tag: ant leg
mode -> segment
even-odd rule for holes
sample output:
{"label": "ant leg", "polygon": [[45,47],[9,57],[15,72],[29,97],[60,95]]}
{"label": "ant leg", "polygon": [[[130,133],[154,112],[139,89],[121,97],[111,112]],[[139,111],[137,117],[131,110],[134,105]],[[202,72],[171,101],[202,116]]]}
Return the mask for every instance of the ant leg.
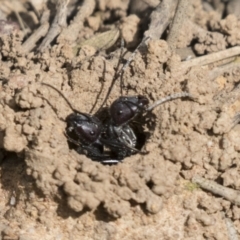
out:
{"label": "ant leg", "polygon": [[143,46],[143,44],[151,37],[144,37],[140,43],[131,55],[127,61],[120,70],[117,75],[118,76],[120,76],[120,81],[121,95],[123,95],[123,90],[124,86],[123,79],[123,75],[125,71],[132,61],[136,55],[141,46]]}
{"label": "ant leg", "polygon": [[90,145],[83,145],[79,142],[73,139],[65,132],[66,133],[64,133],[69,142],[70,142],[74,144],[79,147],[75,150],[80,154],[83,154],[90,158],[94,161],[101,161],[99,162],[106,161],[110,161],[113,163],[117,161],[118,163],[118,160],[114,160],[108,155],[103,153],[103,145],[100,143],[96,142]]}
{"label": "ant leg", "polygon": [[115,159],[111,156],[103,153],[103,145],[98,143],[95,143],[91,145],[85,146],[87,145],[81,145],[80,143],[68,136],[66,132],[65,133],[66,138],[67,136],[68,141],[78,146],[79,147],[75,150],[80,154],[83,154],[90,158],[93,161],[95,161],[107,164],[115,164],[121,162],[121,161],[125,156],[121,158]]}
{"label": "ant leg", "polygon": [[[106,96],[103,101],[103,102],[100,107],[97,111],[97,113],[101,110],[109,96],[116,81],[118,77],[118,69],[120,65],[122,56],[123,56],[124,46],[124,40],[125,39],[121,38],[120,55],[117,65],[115,73],[111,84],[109,88]],[[91,110],[90,109],[90,113],[92,113],[94,109],[97,104],[97,100],[101,94],[101,93],[103,89],[104,85],[102,82],[102,85],[95,102]]]}
{"label": "ant leg", "polygon": [[[123,75],[126,69],[130,64],[132,60],[133,60],[139,49],[150,37],[148,36],[149,37],[144,37],[141,42],[134,51],[131,55],[127,61],[123,66],[118,72],[116,70],[116,73],[113,78],[111,85],[109,88],[109,89],[106,96],[103,101],[103,102],[100,107],[101,108],[96,112],[99,112],[100,109],[102,109],[102,108],[106,102],[107,98],[109,97],[113,87],[117,79],[120,77],[121,96],[122,94],[122,90],[124,86],[123,85],[123,79],[122,81]],[[121,40],[121,56],[122,56],[124,48],[124,42],[122,38]],[[118,67],[119,66],[120,61],[119,60]],[[117,66],[117,70],[118,68]]]}
{"label": "ant leg", "polygon": [[136,138],[135,134],[131,128],[130,126],[126,125],[127,126],[122,126],[121,128],[113,126],[109,126],[108,131],[107,138],[103,137],[101,138],[101,142],[108,148],[109,148],[115,157],[119,160],[121,160],[128,156],[129,156],[135,153],[139,152],[139,150],[135,148],[136,144]]}
{"label": "ant leg", "polygon": [[143,44],[151,37],[147,36],[149,37],[144,37],[140,43],[131,55],[127,61],[126,64],[125,63],[119,72],[118,75],[123,75],[123,74],[126,69],[130,64],[134,58],[141,46],[143,46]]}
{"label": "ant leg", "polygon": [[124,48],[124,41],[122,37],[121,39],[121,48],[120,55],[116,70],[110,86],[106,95],[106,96],[103,101],[100,107],[97,112],[97,113],[102,109],[111,93],[112,90],[115,83],[119,76],[118,71],[119,65],[120,67],[121,59],[123,54]]}
{"label": "ant leg", "polygon": [[154,109],[156,107],[168,101],[170,101],[178,98],[182,98],[186,97],[193,98],[193,97],[190,93],[186,92],[180,92],[182,93],[178,93],[167,96],[166,97],[159,100],[158,100],[146,109],[146,111],[150,111]]}
{"label": "ant leg", "polygon": [[64,134],[68,141],[74,144],[75,144],[75,145],[80,147],[81,146],[80,142],[77,141],[73,139],[65,132],[64,133]]}
{"label": "ant leg", "polygon": [[77,149],[77,152],[82,154],[82,153],[86,155],[88,157],[93,161],[104,163],[116,163],[120,162],[123,158],[119,159],[119,158],[114,159],[114,157],[109,154],[104,153],[103,150],[102,146],[90,145],[92,146],[87,146],[79,147],[79,149]]}
{"label": "ant leg", "polygon": [[[76,113],[80,113],[79,111],[73,108],[71,103],[70,102],[64,94],[59,90],[55,87],[50,84],[43,82],[39,83],[44,86],[46,86],[53,89],[55,91],[63,98],[71,110]],[[49,101],[49,100],[43,97],[48,103],[53,109],[53,107],[52,105]],[[55,109],[54,111],[56,112]]]}
{"label": "ant leg", "polygon": [[136,55],[138,51],[150,37],[148,36],[149,37],[144,37],[140,43],[131,55],[127,61],[123,66],[120,71],[119,70],[118,76],[120,76],[120,81],[121,91],[121,95],[123,95],[122,89],[124,88],[123,79],[123,75],[125,71],[132,61]]}

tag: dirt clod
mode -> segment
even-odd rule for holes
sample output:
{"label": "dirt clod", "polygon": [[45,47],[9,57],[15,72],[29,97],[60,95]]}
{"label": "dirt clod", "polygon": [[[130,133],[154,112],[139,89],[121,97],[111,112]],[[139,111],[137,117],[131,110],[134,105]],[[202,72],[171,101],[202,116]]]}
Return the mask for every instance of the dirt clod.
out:
{"label": "dirt clod", "polygon": [[[1,171],[0,230],[2,239],[182,239],[228,239],[230,231],[235,235],[240,233],[239,182],[240,130],[239,124],[240,101],[239,86],[240,68],[238,57],[233,54],[228,58],[191,65],[191,61],[223,51],[227,51],[240,44],[239,27],[239,16],[230,10],[230,3],[216,7],[216,1],[195,1],[180,13],[181,29],[171,26],[175,9],[173,1],[145,1],[82,1],[81,5],[76,1],[63,1],[58,6],[54,0],[45,5],[45,1],[39,1],[33,10],[35,0],[19,1],[14,8],[13,2],[3,1],[0,9],[7,17],[0,21],[0,153]],[[78,146],[67,139],[66,132],[66,117],[75,110],[81,112],[95,114],[104,100],[112,83],[113,87],[106,101],[106,108],[121,95],[142,95],[148,98],[151,104],[171,94],[186,92],[191,96],[169,101],[138,117],[132,123],[137,133],[137,139],[142,146],[138,153],[127,157],[119,164],[103,164],[78,153]],[[133,59],[122,74],[116,74],[124,65],[130,55],[128,51],[136,48],[144,35],[148,37],[141,44]],[[148,29],[156,29],[155,23],[163,29],[161,39],[148,35]],[[168,11],[166,22],[157,21],[159,11],[160,5]],[[30,36],[33,44],[29,50],[24,44]],[[39,37],[38,32],[43,24],[47,33]],[[169,43],[167,37],[170,31],[177,31]],[[43,10],[49,8],[46,19],[40,18]],[[118,37],[120,33],[126,45],[121,47]],[[187,49],[194,54],[186,57],[183,51]],[[114,39],[109,39],[108,33],[116,33]],[[199,186],[209,192],[202,191]],[[225,16],[229,10],[231,14]]]}

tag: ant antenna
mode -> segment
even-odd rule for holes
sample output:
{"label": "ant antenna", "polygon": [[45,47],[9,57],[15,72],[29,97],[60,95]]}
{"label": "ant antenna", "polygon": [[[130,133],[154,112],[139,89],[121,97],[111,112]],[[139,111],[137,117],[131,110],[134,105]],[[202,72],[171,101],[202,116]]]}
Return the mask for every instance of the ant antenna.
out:
{"label": "ant antenna", "polygon": [[142,47],[145,42],[151,37],[148,36],[146,37],[144,37],[140,43],[131,55],[127,61],[126,64],[124,64],[120,71],[119,70],[118,76],[120,75],[124,75],[123,74],[128,66],[129,66],[132,61],[140,48],[141,47]]}
{"label": "ant antenna", "polygon": [[[47,86],[55,90],[58,94],[62,96],[62,97],[66,102],[70,108],[73,112],[81,114],[88,118],[89,118],[89,115],[81,112],[73,108],[71,104],[67,98],[66,98],[62,92],[53,86],[47,83],[41,82],[40,84]],[[49,101],[49,100],[43,97],[54,110],[55,112],[55,109]]]}
{"label": "ant antenna", "polygon": [[[110,95],[110,94],[117,79],[120,77],[121,84],[121,94],[122,96],[123,83],[123,79],[122,81],[123,75],[125,71],[132,61],[140,48],[150,37],[148,36],[149,37],[144,37],[140,43],[131,55],[127,61],[123,66],[118,72],[116,70],[116,72],[112,81],[111,86],[110,86],[106,96],[98,111],[105,105],[106,101]],[[121,50],[120,57],[122,56],[124,48],[124,41],[122,37],[121,42]],[[117,70],[118,68],[120,64],[120,58],[118,63]]]}
{"label": "ant antenna", "polygon": [[179,98],[188,97],[193,98],[193,97],[190,93],[186,92],[181,92],[179,93],[178,93],[167,96],[166,97],[159,100],[158,100],[146,109],[146,111],[150,111],[154,109],[156,107],[168,101],[169,101]]}
{"label": "ant antenna", "polygon": [[79,112],[75,109],[74,109],[68,99],[64,96],[62,92],[55,87],[47,83],[41,82],[41,84],[49,87],[53,89],[60,94],[67,103],[73,112]]}
{"label": "ant antenna", "polygon": [[123,75],[125,71],[132,61],[136,55],[138,51],[140,48],[141,47],[143,46],[150,37],[148,36],[146,37],[144,37],[140,43],[131,55],[127,61],[123,66],[119,72],[118,75],[119,76],[120,76],[121,93],[121,95],[123,95],[122,90],[124,88],[123,79]]}
{"label": "ant antenna", "polygon": [[[98,100],[103,90],[104,86],[104,82],[102,80],[101,82],[101,86],[100,90],[97,95],[94,103],[89,113],[92,114],[92,113],[98,102]],[[104,61],[104,72],[106,71],[106,64]],[[103,78],[105,75],[106,74],[104,74]]]}
{"label": "ant antenna", "polygon": [[[105,104],[107,99],[108,99],[109,96],[118,77],[119,77],[118,71],[116,71],[113,78],[112,82],[109,88],[106,96],[103,101],[103,102],[100,107],[98,111],[96,112],[99,112]],[[117,69],[119,68],[121,60],[121,56],[123,55],[124,47],[124,40],[125,39],[121,38],[121,48],[119,60],[117,65]]]}

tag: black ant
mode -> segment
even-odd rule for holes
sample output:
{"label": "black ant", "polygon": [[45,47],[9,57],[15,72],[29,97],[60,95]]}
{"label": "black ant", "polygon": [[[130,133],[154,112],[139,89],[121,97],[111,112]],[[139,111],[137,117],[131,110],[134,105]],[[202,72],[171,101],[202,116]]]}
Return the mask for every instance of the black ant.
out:
{"label": "black ant", "polygon": [[[132,121],[139,115],[152,111],[156,107],[163,103],[177,98],[192,97],[189,93],[183,92],[167,96],[167,97],[155,102],[153,105],[149,106],[149,100],[144,96],[139,95],[137,96],[121,96],[112,103],[108,110],[108,116],[107,120],[103,122],[97,115],[93,115],[76,111],[70,106],[73,111],[73,113],[68,116],[66,120],[67,123],[66,136],[70,142],[78,146],[77,152],[84,154],[91,159],[103,163],[116,163],[120,162],[125,158],[140,151],[136,148],[138,138],[131,125]],[[115,82],[118,77],[122,76],[124,71],[133,59],[138,49],[149,38],[145,38],[140,44],[127,62],[118,73],[116,73],[113,83]],[[104,105],[106,100],[110,93],[110,89],[101,107]],[[43,84],[51,87],[58,91],[58,90],[48,84],[42,83]]]}
{"label": "black ant", "polygon": [[[109,108],[109,118],[104,125],[98,117],[84,113],[73,113],[68,116],[66,120],[68,125],[67,130],[67,136],[69,136],[73,133],[77,137],[77,141],[70,137],[68,137],[69,141],[79,146],[77,150],[79,153],[83,153],[94,161],[98,161],[104,163],[117,163],[123,160],[123,159],[140,151],[136,149],[137,137],[133,129],[130,124],[136,116],[150,111],[164,102],[183,97],[191,97],[190,93],[182,92],[167,97],[155,102],[152,106],[148,106],[149,100],[144,96],[139,95],[137,96],[121,96],[113,102]],[[109,152],[105,151],[105,147],[109,149]]]}

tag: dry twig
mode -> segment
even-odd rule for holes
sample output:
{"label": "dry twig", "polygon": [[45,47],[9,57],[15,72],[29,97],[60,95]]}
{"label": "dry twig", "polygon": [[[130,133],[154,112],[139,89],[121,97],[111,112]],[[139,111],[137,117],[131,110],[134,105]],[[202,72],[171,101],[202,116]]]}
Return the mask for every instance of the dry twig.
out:
{"label": "dry twig", "polygon": [[23,51],[26,53],[30,52],[35,46],[37,42],[40,38],[45,36],[49,28],[49,20],[50,12],[49,10],[45,10],[41,18],[40,24],[41,23],[40,27],[22,44]]}
{"label": "dry twig", "polygon": [[77,14],[71,23],[68,27],[69,28],[64,29],[58,38],[58,40],[64,39],[66,42],[72,43],[76,41],[79,33],[84,26],[84,22],[86,18],[92,14],[94,10],[96,5],[96,1],[94,0],[85,0],[79,10]]}
{"label": "dry twig", "polygon": [[187,17],[188,6],[189,6],[191,1],[189,0],[179,0],[176,11],[173,21],[167,40],[167,42],[170,48],[173,50],[176,48],[179,32],[181,29]]}
{"label": "dry twig", "polygon": [[182,48],[176,49],[176,53],[181,57],[181,60],[189,60],[195,58],[196,56],[194,52],[191,47],[184,47],[186,48]]}
{"label": "dry twig", "polygon": [[238,240],[239,238],[238,239],[238,234],[236,229],[232,221],[230,221],[232,220],[224,216],[224,213],[222,213],[225,221],[228,232],[228,236],[229,240]]}
{"label": "dry twig", "polygon": [[240,17],[240,1],[238,0],[230,0],[232,1],[228,1],[227,5],[227,9],[225,10],[227,10],[227,14],[233,14],[237,16],[238,17]]}
{"label": "dry twig", "polygon": [[240,192],[227,187],[225,187],[213,181],[203,178],[199,176],[194,176],[191,181],[197,184],[202,188],[220,196],[224,198],[237,205],[240,205]]}
{"label": "dry twig", "polygon": [[177,1],[175,0],[162,0],[161,2],[151,14],[150,19],[151,17],[151,22],[149,26],[149,29],[144,33],[144,37],[149,37],[152,39],[160,39],[161,36],[169,24],[172,18],[172,16],[177,4]]}
{"label": "dry twig", "polygon": [[187,69],[191,67],[199,65],[200,66],[208,65],[208,64],[217,62],[218,61],[235,56],[239,55],[240,53],[240,47],[238,46],[231,48],[221,51],[204,56],[192,59],[188,61],[185,61],[181,63],[181,68]]}
{"label": "dry twig", "polygon": [[26,35],[29,33],[29,28],[27,28],[26,29],[25,24],[22,18],[18,12],[14,10],[12,11],[14,12],[16,16],[21,29],[22,29],[22,30],[25,36]]}
{"label": "dry twig", "polygon": [[219,67],[216,67],[210,71],[209,70],[208,77],[209,75],[209,80],[213,80],[217,77],[222,75],[226,72],[230,72],[234,70],[235,69],[239,69],[240,67],[240,62],[238,61],[232,61],[232,62]]}
{"label": "dry twig", "polygon": [[44,51],[56,37],[56,35],[57,37],[65,26],[66,28],[67,22],[66,24],[67,12],[67,6],[69,2],[69,0],[58,0],[57,2],[57,6],[58,6],[56,15],[50,28],[48,33],[39,47],[40,52],[41,51]]}

